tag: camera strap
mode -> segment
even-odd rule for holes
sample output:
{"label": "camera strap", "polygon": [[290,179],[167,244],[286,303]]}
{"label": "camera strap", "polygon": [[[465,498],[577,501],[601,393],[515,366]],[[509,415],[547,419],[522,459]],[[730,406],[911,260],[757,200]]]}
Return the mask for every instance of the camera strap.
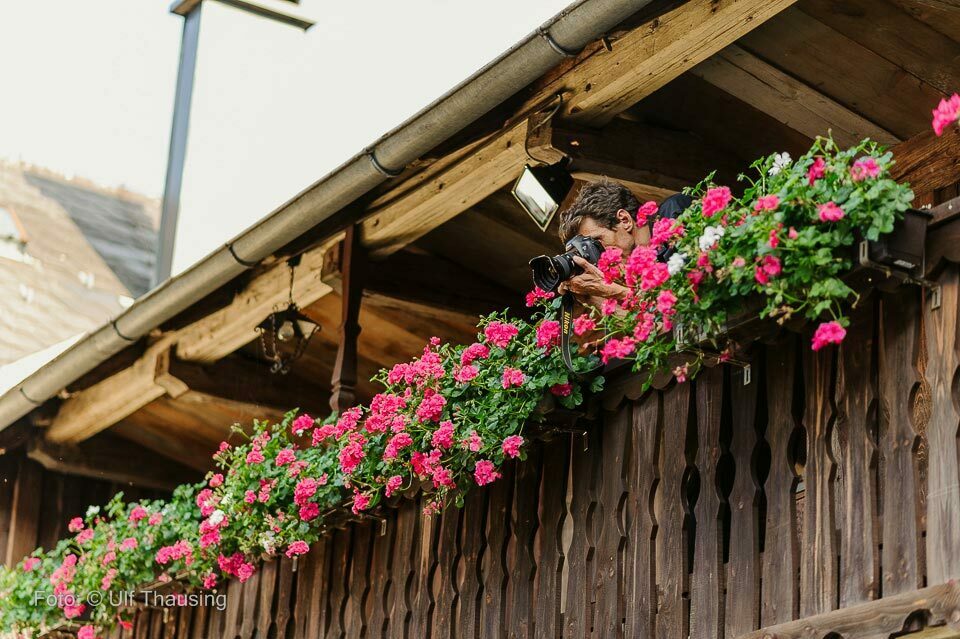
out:
{"label": "camera strap", "polygon": [[571,372],[576,372],[573,366],[570,348],[570,343],[573,330],[573,315],[574,299],[571,293],[563,293],[561,300],[560,313],[561,339],[561,350],[564,363]]}

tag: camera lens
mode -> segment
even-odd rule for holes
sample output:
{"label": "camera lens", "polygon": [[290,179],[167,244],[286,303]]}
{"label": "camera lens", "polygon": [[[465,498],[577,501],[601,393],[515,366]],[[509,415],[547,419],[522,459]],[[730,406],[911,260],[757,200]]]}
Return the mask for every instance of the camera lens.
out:
{"label": "camera lens", "polygon": [[563,279],[557,267],[557,258],[541,255],[530,260],[529,264],[532,270],[533,280],[536,286],[545,291],[555,291]]}

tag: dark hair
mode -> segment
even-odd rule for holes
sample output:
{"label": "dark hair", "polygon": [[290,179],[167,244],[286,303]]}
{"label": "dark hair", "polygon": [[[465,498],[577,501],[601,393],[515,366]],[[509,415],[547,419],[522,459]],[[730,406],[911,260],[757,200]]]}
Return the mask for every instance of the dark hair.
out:
{"label": "dark hair", "polygon": [[641,204],[631,191],[621,184],[604,178],[597,181],[585,185],[580,189],[574,202],[561,213],[559,235],[564,243],[576,235],[584,218],[589,217],[606,228],[614,228],[618,221],[617,213],[621,208],[633,216]]}

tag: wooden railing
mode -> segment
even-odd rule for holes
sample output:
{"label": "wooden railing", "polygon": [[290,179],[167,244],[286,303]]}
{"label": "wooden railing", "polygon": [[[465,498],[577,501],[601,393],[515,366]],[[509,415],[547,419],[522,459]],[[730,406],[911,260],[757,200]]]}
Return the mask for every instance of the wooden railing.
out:
{"label": "wooden railing", "polygon": [[[960,269],[943,250],[929,270],[936,289],[906,286],[890,293],[874,292],[860,302],[842,346],[811,352],[808,335],[783,332],[769,343],[755,343],[743,357],[750,368],[719,366],[705,370],[695,381],[643,392],[637,376],[622,375],[610,381],[594,421],[578,421],[583,433],[562,432],[532,445],[527,461],[505,468],[504,478],[486,489],[470,491],[463,509],[451,508],[433,518],[422,515],[420,496],[385,512],[386,522],[348,523],[319,543],[296,565],[285,559],[269,563],[246,584],[229,583],[226,609],[145,610],[137,620],[136,637],[303,639],[315,637],[648,637],[665,639],[763,637],[882,637],[942,625],[947,637],[960,622],[960,516],[960,458],[957,399]],[[956,233],[948,219],[936,233]]]}

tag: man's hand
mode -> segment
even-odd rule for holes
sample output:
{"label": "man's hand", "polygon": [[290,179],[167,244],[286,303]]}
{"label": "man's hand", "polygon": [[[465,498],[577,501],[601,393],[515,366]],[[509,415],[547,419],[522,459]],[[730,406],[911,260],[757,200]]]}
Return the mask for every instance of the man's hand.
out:
{"label": "man's hand", "polygon": [[581,257],[574,255],[573,260],[584,272],[560,284],[558,288],[560,293],[572,292],[582,302],[599,305],[595,300],[600,300],[612,298],[620,300],[624,298],[628,292],[627,287],[614,283],[606,283],[603,274],[597,267]]}

